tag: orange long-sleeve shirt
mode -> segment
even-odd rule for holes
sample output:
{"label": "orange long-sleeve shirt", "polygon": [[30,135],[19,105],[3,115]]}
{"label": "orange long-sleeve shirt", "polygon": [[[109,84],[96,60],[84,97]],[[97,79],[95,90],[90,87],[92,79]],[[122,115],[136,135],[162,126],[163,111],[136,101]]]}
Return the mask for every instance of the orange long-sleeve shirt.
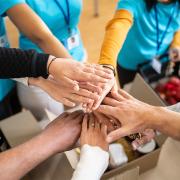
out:
{"label": "orange long-sleeve shirt", "polygon": [[[109,22],[106,28],[106,31],[104,39],[102,46],[99,60],[99,64],[108,64],[116,68],[117,61],[117,57],[122,47],[128,33],[130,29],[133,24],[133,17],[131,13],[129,11],[125,10],[120,10],[116,11],[114,18]],[[174,47],[180,47],[180,30],[176,32],[173,40],[171,46]]]}

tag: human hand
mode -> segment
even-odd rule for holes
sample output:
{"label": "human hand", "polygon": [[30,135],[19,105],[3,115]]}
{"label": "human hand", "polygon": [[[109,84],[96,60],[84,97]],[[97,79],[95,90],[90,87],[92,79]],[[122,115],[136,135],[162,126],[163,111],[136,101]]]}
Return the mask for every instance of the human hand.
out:
{"label": "human hand", "polygon": [[93,88],[99,91],[94,85],[94,87],[90,85],[86,85],[86,89],[80,88],[78,91],[74,90],[71,88],[65,86],[65,87],[60,83],[57,82],[52,79],[46,79],[48,80],[41,78],[29,78],[30,84],[31,84],[39,87],[47,93],[54,99],[57,101],[62,103],[67,106],[72,107],[76,106],[77,103],[89,103],[94,100],[96,100],[100,97],[97,94],[93,93],[87,89],[93,89]]}
{"label": "human hand", "polygon": [[47,140],[51,140],[54,145],[54,149],[55,153],[63,152],[69,150],[74,146],[78,139],[80,135],[81,129],[81,125],[84,115],[82,111],[76,111],[70,114],[68,113],[64,113],[57,118],[48,125],[43,132],[44,135],[46,136]]}
{"label": "human hand", "polygon": [[108,116],[101,113],[97,111],[93,111],[93,113],[97,121],[101,124],[105,124],[107,127],[107,132],[109,133],[121,127],[121,125],[119,121],[115,119],[111,116]]}
{"label": "human hand", "polygon": [[133,150],[138,150],[136,149],[143,145],[149,142],[155,137],[155,133],[153,129],[148,129],[144,130],[141,134],[141,138],[136,138],[132,143]]}
{"label": "human hand", "polygon": [[109,93],[113,88],[113,91],[115,91],[116,83],[115,77],[113,75],[112,79],[111,79],[105,83],[94,83],[94,85],[100,88],[101,88],[101,92],[97,95],[99,95],[99,99],[98,100],[90,101],[92,102],[88,104],[84,104],[83,106],[86,110],[86,112],[91,112],[97,109],[100,105],[104,99]]}
{"label": "human hand", "polygon": [[133,134],[138,133],[144,132],[145,129],[147,129],[151,128],[152,124],[151,123],[151,117],[153,116],[154,110],[153,106],[149,105],[138,100],[134,98],[123,90],[119,90],[119,94],[115,93],[112,93],[112,95],[113,99],[108,97],[104,99],[104,104],[107,104],[105,105],[101,105],[98,110],[100,112],[106,115],[110,115],[119,120],[121,124],[121,128],[118,129],[112,132],[108,135],[108,142],[112,142],[119,139],[119,138]]}
{"label": "human hand", "polygon": [[83,121],[82,125],[82,129],[81,133],[80,140],[81,147],[86,144],[90,145],[91,146],[97,146],[104,150],[104,151],[108,151],[109,146],[107,140],[106,141],[107,135],[107,126],[103,124],[98,123],[98,122],[93,115],[94,114],[89,114],[91,115],[85,115]]}
{"label": "human hand", "polygon": [[78,84],[78,82],[101,82],[105,83],[106,82],[110,79],[112,78],[111,70],[103,68],[102,66],[93,64],[93,65],[88,64],[84,64],[76,61],[72,59],[70,59],[56,58],[56,59],[52,61],[53,57],[50,57],[48,62],[49,74],[53,76],[56,81],[60,82],[64,85],[63,86],[74,88],[72,89],[77,90],[79,89]]}
{"label": "human hand", "polygon": [[169,52],[169,57],[171,61],[176,62],[180,61],[180,47],[176,47],[178,48],[171,48]]}

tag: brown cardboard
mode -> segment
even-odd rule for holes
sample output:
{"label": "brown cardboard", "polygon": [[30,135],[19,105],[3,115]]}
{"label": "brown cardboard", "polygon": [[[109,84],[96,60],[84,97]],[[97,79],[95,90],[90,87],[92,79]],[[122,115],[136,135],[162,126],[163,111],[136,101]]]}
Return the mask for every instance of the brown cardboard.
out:
{"label": "brown cardboard", "polygon": [[[108,178],[107,176],[108,180],[138,180],[139,178],[139,167],[135,167],[137,168],[130,169],[121,173],[117,175],[113,175],[115,176]],[[103,180],[107,179],[106,178],[105,175],[102,179]]]}
{"label": "brown cardboard", "polygon": [[154,91],[144,80],[139,74],[137,74],[133,82],[130,90],[129,93],[133,96],[139,100],[155,106],[165,106],[165,104],[160,98]]}
{"label": "brown cardboard", "polygon": [[0,122],[0,127],[10,146],[10,147],[14,147],[27,141],[39,133],[41,130],[38,123],[37,122],[33,116],[29,111],[25,111],[23,112],[8,118]]}

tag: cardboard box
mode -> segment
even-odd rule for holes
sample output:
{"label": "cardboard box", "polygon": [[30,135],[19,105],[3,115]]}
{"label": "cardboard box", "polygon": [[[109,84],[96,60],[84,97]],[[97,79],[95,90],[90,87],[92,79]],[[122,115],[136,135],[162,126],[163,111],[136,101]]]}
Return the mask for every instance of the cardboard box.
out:
{"label": "cardboard box", "polygon": [[10,147],[14,147],[25,142],[29,140],[40,132],[41,132],[41,129],[38,123],[32,114],[28,111],[24,111],[8,118],[0,122],[0,127]]}

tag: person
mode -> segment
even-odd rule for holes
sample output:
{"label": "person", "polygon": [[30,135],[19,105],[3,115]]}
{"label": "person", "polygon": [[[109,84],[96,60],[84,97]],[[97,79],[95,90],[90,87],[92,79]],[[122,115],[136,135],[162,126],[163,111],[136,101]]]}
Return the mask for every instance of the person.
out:
{"label": "person", "polygon": [[0,179],[20,179],[32,169],[45,160],[55,154],[66,151],[71,149],[77,141],[80,135],[81,131],[81,123],[83,119],[83,115],[81,111],[78,111],[71,114],[64,113],[55,120],[48,125],[42,132],[30,140],[14,148],[1,153],[0,154]]}
{"label": "person", "polygon": [[138,1],[128,0],[120,0],[117,5],[117,9],[113,18],[108,24],[106,28],[106,31],[101,51],[99,60],[99,64],[104,64],[109,65],[110,68],[115,69],[117,63],[117,69],[120,85],[123,88],[126,83],[132,82],[138,70],[139,65],[145,62],[149,62],[156,56],[160,55],[165,54],[169,51],[171,60],[175,60],[173,57],[174,48],[178,55],[175,57],[179,57],[180,39],[180,10],[180,0],[142,0]]}
{"label": "person", "polygon": [[[98,111],[106,115],[110,115],[119,120],[121,124],[120,128],[108,134],[108,141],[111,142],[116,140],[122,137],[137,133],[143,132],[147,129],[153,129],[163,133],[175,139],[180,140],[180,103],[173,106],[168,107],[158,107],[147,104],[136,99],[121,89],[120,88],[119,93],[112,93],[112,98],[106,97],[103,103],[106,104],[99,107]],[[140,140],[137,144],[137,146],[145,143]],[[153,137],[149,137],[148,141]]]}
{"label": "person", "polygon": [[[53,54],[54,56],[63,58],[68,58],[68,60],[72,60],[71,56],[61,43],[51,32],[46,25],[32,10],[25,2],[24,0],[10,0],[9,3],[5,3],[1,2],[0,10],[0,14],[1,16],[8,15],[13,22],[18,28],[21,32],[29,38],[35,43],[44,51],[47,53]],[[61,111],[60,104],[56,101],[54,100],[45,93],[41,96],[40,95],[40,100],[37,101],[35,106],[29,107],[32,111],[35,116],[39,119],[42,119],[45,115],[44,108],[46,108],[50,110],[55,113],[55,111],[59,114]],[[2,19],[1,20],[2,42],[1,46],[9,46],[8,43],[7,37],[6,37],[4,25]],[[33,102],[35,101],[34,96],[29,93],[28,92],[28,96],[29,97],[21,99],[26,103],[30,103],[33,98]],[[11,89],[10,85],[13,82],[8,80],[1,80],[1,82],[9,82],[10,84],[6,84],[6,86],[3,84],[1,88],[3,88],[2,92],[6,92],[5,87]],[[18,80],[22,82],[27,86],[28,84],[28,80],[27,78],[22,80]],[[23,90],[27,90],[27,91],[20,91],[23,93],[27,93],[28,89],[22,85],[25,89]],[[78,66],[74,66],[76,69],[74,73],[76,72]],[[23,21],[21,18],[19,17],[23,17]],[[78,65],[75,62],[74,65]],[[50,83],[47,80],[46,83]],[[29,108],[27,106],[23,106],[27,108]],[[23,95],[19,97],[24,97]],[[41,98],[42,97],[44,97],[43,100]],[[39,91],[43,93],[43,92],[39,90]],[[21,21],[18,20],[21,19]],[[55,64],[57,63],[52,63]]]}
{"label": "person", "polygon": [[[7,3],[2,3],[0,11],[0,15],[7,15],[17,27],[21,33],[20,38],[20,47],[24,49],[35,49],[39,52],[43,51],[47,53],[51,54],[57,57],[71,58],[72,57],[77,60],[81,61],[86,56],[80,35],[77,25],[79,21],[79,17],[82,3],[81,1],[75,2],[69,1],[67,0],[63,2],[61,1],[52,1],[47,9],[45,1],[41,2],[37,1],[12,0],[11,0]],[[63,108],[60,104],[50,98],[48,98],[47,94],[42,92],[42,91],[32,87],[31,90],[23,85],[18,83],[18,92],[21,103],[23,106],[31,110],[35,116],[39,119],[43,119],[44,115],[44,110],[41,109],[47,108],[55,114],[59,114]],[[74,47],[70,50],[68,50],[67,41],[74,39],[79,40],[79,45]],[[71,18],[70,16],[71,21],[67,24],[66,17],[67,19],[66,12],[69,8]],[[58,15],[53,16],[53,22],[52,19],[52,14],[50,9],[53,9],[53,12],[56,11]],[[71,36],[68,32],[68,28],[70,22]],[[22,82],[27,86],[27,80]],[[63,23],[59,23],[59,19],[61,19]],[[62,42],[66,47],[65,49],[62,45]],[[40,7],[38,3],[42,4],[40,9]],[[42,20],[37,16],[38,14],[42,19]],[[63,5],[63,9],[59,8]],[[34,10],[37,14],[37,15],[32,11]],[[74,17],[74,13],[78,15]],[[58,26],[54,26],[54,24],[58,24]],[[44,14],[40,12],[47,12]],[[44,19],[45,23],[41,21]],[[22,21],[21,17],[24,17]],[[34,100],[32,103],[32,98]],[[21,21],[18,20],[21,19]]]}
{"label": "person", "polygon": [[[0,179],[19,179],[26,175],[29,171],[48,158],[58,153],[66,151],[72,149],[80,136],[81,151],[80,160],[75,171],[73,172],[72,180],[80,180],[84,179],[85,174],[87,180],[99,180],[108,166],[109,162],[109,155],[108,151],[109,147],[107,140],[107,126],[99,123],[94,117],[93,114],[89,115],[85,114],[81,111],[76,111],[70,114],[64,113],[55,120],[48,125],[41,133],[27,142],[16,147],[12,149],[6,151],[0,154]],[[82,128],[80,126],[83,121]],[[94,163],[96,163],[96,167],[94,167]],[[71,129],[71,131],[68,130]]]}
{"label": "person", "polygon": [[[107,126],[104,124],[99,123],[99,122],[95,117],[93,114],[90,114],[88,119],[88,115],[85,115],[83,120],[81,133],[80,140],[81,149],[80,160],[74,172],[71,180],[84,180],[84,177],[86,177],[86,180],[99,180],[107,168],[109,164],[109,155],[108,151],[109,149],[109,145],[106,139],[107,139]],[[96,164],[96,166],[93,165]]]}
{"label": "person", "polygon": [[[75,106],[75,103],[79,102],[83,103],[84,102],[88,102],[92,99],[99,99],[98,95],[95,94],[87,90],[88,86],[92,90],[97,92],[101,90],[98,88],[86,84],[86,89],[83,88],[79,82],[84,81],[82,82],[93,81],[99,81],[103,82],[107,81],[108,74],[106,69],[105,72],[102,67],[98,66],[91,66],[78,63],[80,62],[67,61],[63,59],[57,58],[47,54],[38,53],[33,50],[29,50],[25,51],[18,49],[0,48],[0,79],[10,78],[35,77],[29,79],[29,84],[37,86],[44,90],[56,100],[63,103],[68,106]],[[1,112],[1,119],[5,118],[7,115],[4,107],[2,105]],[[54,80],[45,80],[50,75],[54,76]],[[72,69],[75,73],[76,70],[76,75],[72,74]],[[64,68],[68,65],[69,68]]]}

